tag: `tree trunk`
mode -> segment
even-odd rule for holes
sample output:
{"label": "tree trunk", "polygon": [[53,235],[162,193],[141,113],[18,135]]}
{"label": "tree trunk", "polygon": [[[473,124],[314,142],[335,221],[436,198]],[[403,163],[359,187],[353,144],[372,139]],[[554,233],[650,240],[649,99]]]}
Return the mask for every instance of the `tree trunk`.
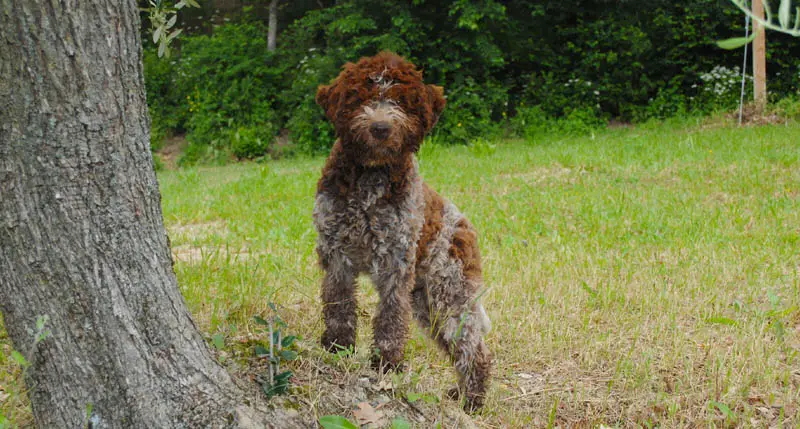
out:
{"label": "tree trunk", "polygon": [[269,17],[268,40],[268,49],[270,52],[274,52],[276,48],[277,30],[278,0],[271,0],[269,8]]}
{"label": "tree trunk", "polygon": [[[755,36],[753,43],[753,64],[754,86],[754,98],[756,106],[759,112],[763,112],[767,102],[766,49],[766,40],[765,27],[758,22],[757,20],[753,19],[753,32]],[[761,0],[752,0],[752,11],[755,17],[764,20],[764,5]]]}
{"label": "tree trunk", "polygon": [[[13,345],[32,363],[26,374],[35,422],[39,428],[112,427],[218,427],[230,424],[266,424],[262,414],[239,406],[243,394],[228,375],[213,359],[191,319],[177,285],[162,217],[159,194],[149,146],[149,123],[143,83],[138,9],[135,0],[56,1],[0,0],[0,262],[0,310]],[[51,335],[36,345],[31,332],[40,315],[48,315]],[[272,413],[273,424],[285,427],[284,414]]]}

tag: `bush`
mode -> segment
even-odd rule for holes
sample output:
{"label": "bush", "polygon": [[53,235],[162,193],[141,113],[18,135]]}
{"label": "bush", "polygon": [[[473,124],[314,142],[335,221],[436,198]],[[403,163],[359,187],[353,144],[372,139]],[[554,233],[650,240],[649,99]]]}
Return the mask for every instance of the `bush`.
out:
{"label": "bush", "polygon": [[786,97],[780,100],[774,105],[774,109],[776,113],[782,117],[793,120],[800,121],[800,94]]}
{"label": "bush", "polygon": [[149,83],[148,90],[160,95],[148,99],[154,116],[154,123],[161,127],[186,131],[186,138],[189,143],[183,164],[205,161],[219,162],[232,154],[240,158],[253,158],[263,156],[267,153],[279,128],[275,109],[280,93],[285,89],[284,78],[285,66],[277,65],[273,54],[267,50],[264,26],[256,22],[218,26],[212,36],[201,35],[184,37],[179,58],[174,60],[149,58],[146,64]]}
{"label": "bush", "polygon": [[[711,113],[736,109],[739,104],[741,96],[741,69],[737,66],[732,68],[728,68],[723,66],[715,66],[712,70],[699,76],[700,82],[691,87],[698,90],[697,94],[693,99],[692,104],[695,110],[705,113]],[[753,88],[753,77],[748,75],[745,78],[745,96],[752,94]]]}
{"label": "bush", "polygon": [[517,110],[516,114],[509,121],[509,130],[515,135],[519,137],[532,138],[538,135],[548,132],[553,126],[553,119],[549,117],[539,105],[529,107],[522,105]]}
{"label": "bush", "polygon": [[[387,48],[405,56],[424,71],[426,82],[443,86],[449,103],[433,133],[438,141],[466,144],[478,138],[492,139],[507,123],[515,134],[526,137],[547,130],[580,135],[601,126],[609,118],[638,121],[731,109],[738,104],[740,52],[721,50],[711,42],[743,33],[743,17],[737,9],[717,0],[699,0],[690,3],[653,0],[644,8],[637,2],[518,2],[447,0],[400,2],[385,0],[341,0],[328,7],[311,2],[288,2],[281,8],[279,46],[275,53],[267,51],[265,14],[223,12],[225,24],[200,23],[211,35],[182,34],[176,57],[158,59],[152,46],[145,50],[144,62],[149,105],[153,120],[153,148],[172,133],[185,133],[190,146],[183,163],[224,160],[228,157],[256,158],[271,153],[275,134],[288,135],[289,145],[282,145],[281,152],[325,153],[335,140],[333,130],[314,100],[317,85],[329,82],[344,64]],[[797,60],[800,47],[795,40],[772,40],[769,61],[771,97],[780,98],[797,91],[800,81]]]}
{"label": "bush", "polygon": [[326,118],[321,108],[315,103],[316,88],[321,84],[327,84],[338,71],[338,67],[331,56],[320,55],[316,49],[310,51],[300,60],[296,70],[296,75],[289,90],[284,93],[282,97],[287,110],[292,112],[285,125],[288,130],[291,141],[302,152],[308,154],[316,154],[326,152],[335,141],[334,128]]}
{"label": "bush", "polygon": [[633,110],[633,120],[637,122],[643,122],[652,119],[657,119],[661,120],[673,117],[686,115],[690,100],[679,89],[674,86],[669,86],[660,89],[655,97],[649,100],[649,103],[641,108]]}
{"label": "bush", "polygon": [[467,78],[463,85],[455,87],[451,89],[445,88],[447,104],[434,131],[441,139],[450,143],[466,144],[475,138],[495,136],[501,132],[501,122],[497,120],[507,103],[507,93],[499,84],[489,82],[480,87],[472,78]]}
{"label": "bush", "polygon": [[260,127],[240,127],[234,131],[231,140],[231,148],[233,155],[240,159],[252,159],[262,157],[269,151],[271,143],[274,139],[274,134],[271,128],[266,126]]}

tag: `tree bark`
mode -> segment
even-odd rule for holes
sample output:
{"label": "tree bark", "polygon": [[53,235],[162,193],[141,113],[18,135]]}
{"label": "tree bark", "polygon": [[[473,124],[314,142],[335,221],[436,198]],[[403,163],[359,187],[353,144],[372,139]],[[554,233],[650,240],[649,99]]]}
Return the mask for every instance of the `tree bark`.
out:
{"label": "tree bark", "polygon": [[[243,394],[223,368],[216,363],[190,317],[175,278],[149,146],[149,120],[144,92],[138,10],[135,0],[56,1],[0,0],[0,219],[0,310],[13,345],[32,363],[26,374],[35,422],[39,428],[110,427],[208,427],[260,425],[292,426],[282,413],[271,413],[271,423],[252,409],[239,407]],[[31,331],[38,316],[48,315],[51,335],[35,346]]]}
{"label": "tree bark", "polygon": [[269,17],[268,40],[268,51],[274,52],[276,48],[277,30],[278,0],[271,0],[269,8]]}

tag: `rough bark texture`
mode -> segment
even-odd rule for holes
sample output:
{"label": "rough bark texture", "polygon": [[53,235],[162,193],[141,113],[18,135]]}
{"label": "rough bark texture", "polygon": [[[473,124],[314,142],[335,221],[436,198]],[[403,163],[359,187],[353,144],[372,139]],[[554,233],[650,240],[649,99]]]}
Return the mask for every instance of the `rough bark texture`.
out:
{"label": "rough bark texture", "polygon": [[277,30],[278,1],[279,0],[271,0],[269,8],[269,17],[268,40],[268,51],[274,52],[276,48]]}
{"label": "rough bark texture", "polygon": [[[149,124],[143,84],[138,10],[134,0],[56,1],[0,0],[0,255],[0,309],[14,346],[33,363],[26,376],[37,427],[216,427],[231,424],[264,426],[263,414],[237,406],[242,395],[225,370],[214,361],[190,317],[174,276],[149,147]],[[51,336],[34,347],[31,332],[39,315],[48,315]],[[284,427],[281,415],[269,422]]]}

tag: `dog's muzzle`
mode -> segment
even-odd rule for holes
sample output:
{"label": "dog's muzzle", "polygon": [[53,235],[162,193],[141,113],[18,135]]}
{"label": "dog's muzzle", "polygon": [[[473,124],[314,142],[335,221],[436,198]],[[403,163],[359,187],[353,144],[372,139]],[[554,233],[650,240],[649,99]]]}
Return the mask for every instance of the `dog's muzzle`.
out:
{"label": "dog's muzzle", "polygon": [[369,131],[372,136],[377,140],[381,141],[385,140],[389,137],[391,130],[391,124],[386,121],[379,121],[372,123],[369,127]]}

